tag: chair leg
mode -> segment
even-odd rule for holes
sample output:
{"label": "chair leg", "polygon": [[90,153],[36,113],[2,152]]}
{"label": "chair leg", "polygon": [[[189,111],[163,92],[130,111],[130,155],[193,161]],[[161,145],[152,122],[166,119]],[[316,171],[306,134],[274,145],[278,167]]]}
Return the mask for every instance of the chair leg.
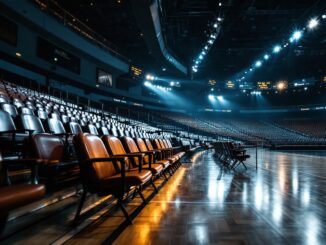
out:
{"label": "chair leg", "polygon": [[152,178],[150,182],[153,187],[155,192],[158,193],[158,190],[154,183],[153,179]]}
{"label": "chair leg", "polygon": [[142,193],[141,188],[139,188],[138,191],[137,191],[142,200],[145,205],[147,202],[145,198]]}
{"label": "chair leg", "polygon": [[166,182],[168,179],[164,171],[163,170],[162,174],[165,179]]}
{"label": "chair leg", "polygon": [[125,217],[127,222],[130,224],[132,224],[132,221],[122,202],[122,198],[119,198],[118,201],[118,205],[121,210],[123,213]]}
{"label": "chair leg", "polygon": [[73,226],[75,226],[79,223],[78,222],[82,208],[86,198],[87,192],[88,191],[83,190],[83,192],[78,206],[75,216],[73,223]]}

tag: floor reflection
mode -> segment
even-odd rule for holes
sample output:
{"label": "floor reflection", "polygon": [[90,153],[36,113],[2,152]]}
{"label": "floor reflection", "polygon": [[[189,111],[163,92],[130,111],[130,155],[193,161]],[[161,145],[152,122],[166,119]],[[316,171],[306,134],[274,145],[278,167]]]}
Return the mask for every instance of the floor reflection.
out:
{"label": "floor reflection", "polygon": [[307,156],[260,150],[258,160],[258,170],[255,169],[255,159],[250,159],[248,170],[236,172],[226,170],[214,161],[212,152],[196,156],[193,163],[181,167],[176,174],[135,220],[135,224],[127,228],[117,240],[115,244],[121,244],[134,238],[142,244],[203,244],[224,242],[258,244],[282,244],[286,243],[295,244],[322,244],[326,237],[326,232],[324,228],[326,224],[325,193],[326,159],[316,158],[312,156]]}

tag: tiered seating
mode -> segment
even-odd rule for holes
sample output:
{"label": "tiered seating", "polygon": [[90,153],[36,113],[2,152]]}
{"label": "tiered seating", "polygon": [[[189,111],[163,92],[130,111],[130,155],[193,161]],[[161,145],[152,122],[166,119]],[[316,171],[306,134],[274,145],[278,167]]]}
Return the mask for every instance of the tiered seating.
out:
{"label": "tiered seating", "polygon": [[[10,172],[27,167],[31,169],[31,180],[35,185],[39,182],[45,183],[49,192],[58,186],[64,187],[68,180],[72,184],[83,183],[83,192],[76,214],[74,223],[77,224],[87,193],[93,193],[99,196],[114,195],[118,200],[118,205],[122,210],[126,218],[130,221],[128,214],[123,206],[123,201],[130,192],[138,193],[145,203],[146,201],[141,191],[149,184],[158,192],[155,181],[161,178],[168,180],[167,174],[171,175],[179,168],[181,159],[185,154],[185,148],[181,143],[186,139],[178,137],[168,132],[161,132],[156,128],[139,121],[122,118],[106,112],[69,103],[61,99],[31,90],[6,82],[0,82],[0,137],[1,151],[5,154],[5,159],[0,159],[1,173],[4,177],[2,182],[8,185],[13,184],[10,190],[15,190],[17,180],[12,181]],[[44,186],[30,185],[40,190],[34,198],[26,198],[26,202],[17,201],[17,207],[31,202],[44,195]],[[0,208],[3,196],[0,188]],[[192,140],[190,145],[193,147],[197,144]],[[3,189],[3,193],[7,193],[7,189]],[[5,214],[11,209],[6,208]]]}
{"label": "tiered seating", "polygon": [[280,120],[276,121],[277,124],[290,130],[296,131],[296,132],[304,134],[308,136],[319,138],[326,138],[326,120],[321,118],[317,120],[316,120],[312,118],[308,118],[304,119],[296,118],[297,119],[292,119]]}

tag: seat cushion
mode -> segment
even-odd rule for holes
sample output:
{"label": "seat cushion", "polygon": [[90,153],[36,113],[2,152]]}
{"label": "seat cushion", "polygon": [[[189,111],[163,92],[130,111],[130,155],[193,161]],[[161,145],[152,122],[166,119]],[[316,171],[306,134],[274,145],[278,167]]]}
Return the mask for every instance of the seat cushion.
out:
{"label": "seat cushion", "polygon": [[169,163],[173,163],[172,164],[178,161],[180,159],[176,156],[172,156],[167,159],[171,162]]}
{"label": "seat cushion", "polygon": [[[136,186],[141,185],[147,182],[151,179],[152,175],[151,171],[149,170],[142,170],[140,173],[137,169],[133,169],[125,172],[125,182],[126,186]],[[111,176],[107,178],[101,180],[100,185],[101,189],[107,191],[114,190],[121,187],[122,182],[121,175],[122,174],[116,174],[118,175]]]}
{"label": "seat cushion", "polygon": [[168,167],[169,165],[170,167],[170,163],[169,160],[158,160],[160,161],[156,161],[156,164],[161,164],[162,165],[164,169]]}
{"label": "seat cushion", "polygon": [[154,163],[156,164],[151,164],[151,168],[149,168],[149,164],[143,165],[143,169],[147,169],[151,170],[154,175],[161,173],[162,169],[163,171],[163,166],[162,164]]}
{"label": "seat cushion", "polygon": [[43,185],[31,185],[28,184],[24,185],[20,185],[4,187],[0,188],[0,212],[7,212],[13,209],[26,205],[35,201],[39,199],[45,195],[45,186]]}

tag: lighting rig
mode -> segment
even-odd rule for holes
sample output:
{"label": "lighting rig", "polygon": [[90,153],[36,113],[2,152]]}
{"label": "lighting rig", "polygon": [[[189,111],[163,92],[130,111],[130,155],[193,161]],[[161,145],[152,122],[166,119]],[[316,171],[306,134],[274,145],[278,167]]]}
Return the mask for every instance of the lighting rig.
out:
{"label": "lighting rig", "polygon": [[197,73],[199,69],[199,67],[204,60],[207,55],[214,44],[219,34],[221,28],[221,24],[223,20],[222,15],[222,6],[223,6],[222,2],[219,2],[218,7],[218,13],[216,18],[212,24],[211,27],[212,27],[207,42],[202,49],[199,55],[194,59],[191,70],[193,74],[194,73]]}

